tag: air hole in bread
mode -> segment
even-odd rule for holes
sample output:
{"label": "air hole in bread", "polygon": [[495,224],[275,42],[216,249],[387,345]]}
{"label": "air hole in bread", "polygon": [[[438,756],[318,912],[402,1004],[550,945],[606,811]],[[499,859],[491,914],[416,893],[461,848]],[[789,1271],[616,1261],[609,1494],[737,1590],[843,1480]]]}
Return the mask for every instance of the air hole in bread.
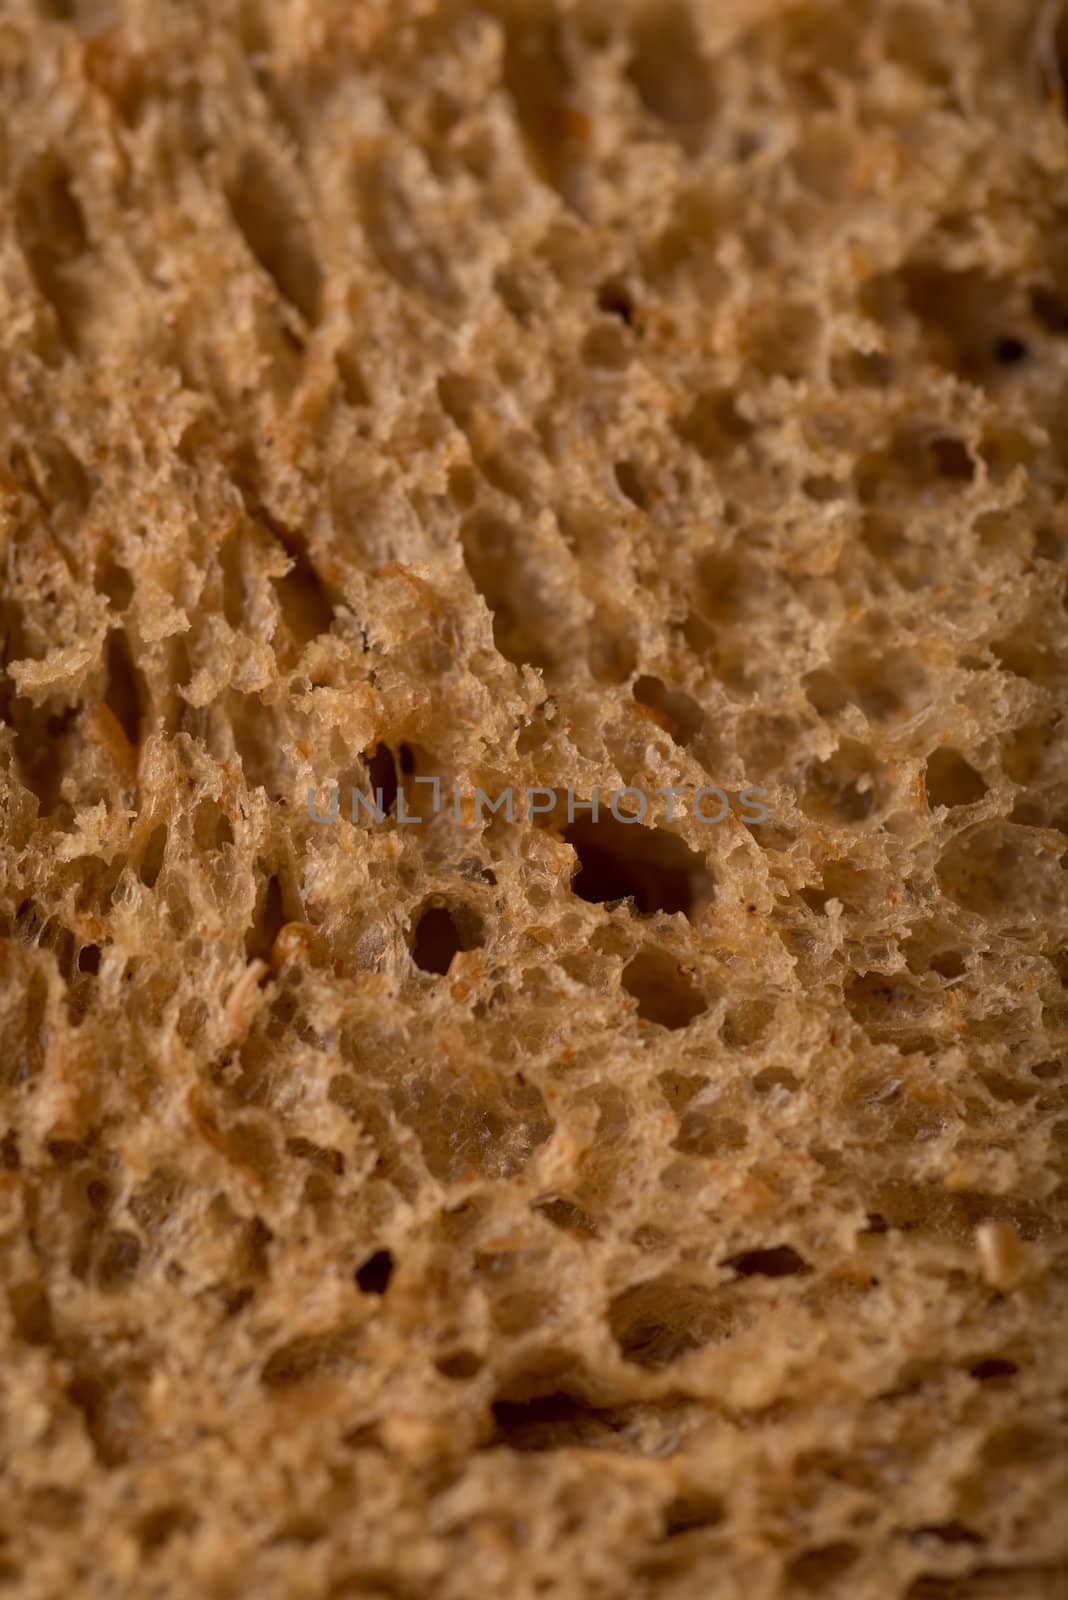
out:
{"label": "air hole in bread", "polygon": [[982,778],[959,751],[946,746],[934,752],[927,760],[925,774],[925,787],[928,803],[932,807],[953,808],[975,804],[987,794],[987,786]]}
{"label": "air hole in bread", "polygon": [[130,1283],[137,1273],[141,1258],[142,1248],[140,1240],[128,1230],[116,1230],[105,1232],[96,1253],[95,1277],[100,1289],[107,1291],[119,1291]]}
{"label": "air hole in bread", "polygon": [[451,915],[446,907],[430,907],[419,920],[412,949],[413,960],[421,970],[439,975],[447,974],[453,958],[462,948],[459,932]]}
{"label": "air hole in bread", "polygon": [[944,895],[966,910],[1002,923],[1013,918],[1032,923],[1035,916],[1063,916],[1068,904],[1068,883],[1057,859],[1034,830],[999,820],[981,823],[958,834],[942,852],[935,870]]}
{"label": "air hole in bread", "polygon": [[452,272],[447,252],[428,231],[423,216],[424,204],[416,201],[409,192],[406,174],[395,163],[382,159],[361,166],[357,176],[357,188],[367,240],[380,266],[405,293],[415,295],[442,312],[457,310],[463,298]]}
{"label": "air hole in bread", "polygon": [[277,875],[272,874],[260,885],[257,895],[257,905],[252,924],[246,935],[246,953],[249,959],[268,959],[279,933],[286,922],[282,885]]}
{"label": "air hole in bread", "polygon": [[286,1148],[289,1153],[304,1161],[308,1162],[322,1172],[334,1176],[341,1176],[345,1169],[344,1157],[341,1151],[320,1145],[302,1136],[292,1136],[286,1140]]}
{"label": "air hole in bread", "polygon": [[635,700],[654,714],[656,720],[678,744],[686,746],[698,735],[704,724],[704,713],[696,701],[685,692],[667,687],[661,679],[651,675],[642,675],[634,683],[632,692]]}
{"label": "air hole in bread", "polygon": [[897,1033],[926,1017],[932,1007],[933,995],[908,975],[899,973],[888,975],[876,971],[851,977],[844,986],[843,996],[850,1014],[864,1027],[870,1038],[877,1041],[892,1040]]}
{"label": "air hole in bread", "polygon": [[220,852],[234,842],[233,827],[227,814],[218,802],[209,798],[199,803],[194,814],[193,833],[197,849],[202,852],[215,851]]}
{"label": "air hole in bread", "polygon": [[136,1530],[139,1545],[144,1554],[155,1554],[177,1536],[192,1533],[201,1521],[199,1513],[179,1502],[155,1507],[138,1518]]}
{"label": "air hole in bread", "polygon": [[47,152],[36,159],[25,171],[15,196],[14,219],[16,237],[42,297],[52,309],[61,338],[70,350],[77,354],[88,310],[85,286],[78,277],[78,265],[89,249],[89,239],[83,212],[74,191],[72,174],[60,155]]}
{"label": "air hole in bread", "polygon": [[394,1272],[395,1264],[392,1253],[386,1248],[375,1252],[364,1261],[356,1270],[354,1276],[357,1285],[363,1293],[375,1296],[385,1295]]}
{"label": "air hole in bread", "polygon": [[994,349],[994,358],[1003,366],[1014,367],[1024,363],[1028,358],[1030,352],[1027,343],[1023,340],[1012,335],[1004,335],[995,342]]}
{"label": "air hole in bread", "polygon": [[[460,533],[465,564],[473,582],[493,615],[493,641],[502,655],[517,665],[527,663],[551,671],[557,663],[558,648],[544,623],[545,611],[529,581],[535,577],[534,568],[528,569],[524,554],[525,542],[517,526],[489,514],[479,512],[465,521]],[[539,588],[544,574],[539,574]]]}
{"label": "air hole in bread", "polygon": [[576,1234],[582,1237],[597,1237],[599,1233],[598,1225],[580,1205],[564,1196],[556,1196],[533,1202],[532,1209],[562,1231]]}
{"label": "air hole in bread", "polygon": [[664,1538],[673,1538],[701,1529],[716,1527],[725,1520],[726,1511],[722,1498],[697,1488],[685,1491],[671,1500],[663,1510]]}
{"label": "air hole in bread", "polygon": [[844,739],[833,756],[811,766],[801,797],[802,810],[814,820],[835,820],[850,825],[862,824],[875,816],[885,800],[886,784],[883,767],[868,747],[854,740]]}
{"label": "air hole in bread", "polygon": [[603,1447],[611,1435],[611,1427],[588,1402],[564,1391],[559,1390],[525,1399],[498,1399],[491,1407],[495,1428],[494,1443],[518,1452],[540,1452],[579,1447],[590,1448]]}
{"label": "air hole in bread", "polygon": [[282,576],[272,580],[278,600],[280,617],[298,653],[313,640],[329,632],[334,619],[334,605],[331,590],[321,578],[304,548],[287,548],[291,563],[289,571]]}
{"label": "air hole in bread", "polygon": [[624,990],[636,1001],[638,1017],[670,1030],[682,1029],[707,1009],[707,1000],[680,968],[678,962],[666,952],[653,946],[646,946],[624,968],[621,979]]}
{"label": "air hole in bread", "polygon": [[581,356],[584,364],[591,368],[609,371],[621,371],[629,365],[633,357],[633,352],[623,329],[614,323],[606,322],[592,328],[584,337],[581,348]]}
{"label": "air hole in bread", "polygon": [[335,359],[344,397],[347,404],[355,409],[369,407],[372,403],[372,394],[362,367],[351,346],[345,345],[336,352]]}
{"label": "air hole in bread", "polygon": [[709,1158],[720,1157],[745,1148],[749,1141],[749,1134],[745,1122],[736,1117],[720,1114],[715,1109],[692,1106],[681,1116],[678,1133],[671,1146],[682,1154]]}
{"label": "air hole in bread", "polygon": [[786,1068],[773,1066],[763,1069],[754,1075],[751,1086],[758,1095],[770,1094],[780,1090],[787,1094],[795,1093],[800,1087],[800,1082],[796,1075]]}
{"label": "air hole in bread", "polygon": [[954,479],[964,483],[969,483],[975,478],[976,472],[975,462],[967,447],[961,440],[948,436],[939,436],[932,439],[928,447],[935,471],[942,478]]}
{"label": "air hole in bread", "polygon": [[673,833],[635,823],[627,824],[602,814],[597,821],[581,816],[563,828],[563,837],[576,851],[580,864],[571,886],[577,897],[596,904],[631,899],[638,914],[681,912],[692,921],[712,895],[713,881],[701,855]]}
{"label": "air hole in bread", "polygon": [[46,1288],[36,1280],[29,1280],[12,1286],[8,1291],[8,1302],[14,1324],[15,1336],[26,1344],[41,1346],[51,1344],[55,1333],[52,1307]]}
{"label": "air hole in bread", "polygon": [[795,1249],[786,1245],[764,1248],[758,1248],[742,1252],[727,1258],[723,1264],[731,1268],[741,1276],[758,1276],[775,1278],[807,1274],[813,1270]]}
{"label": "air hole in bread", "polygon": [[616,463],[613,470],[616,483],[621,494],[634,505],[642,510],[648,509],[648,494],[643,482],[641,470],[636,462],[624,459]]}
{"label": "air hole in bread", "polygon": [[250,251],[272,281],[279,294],[312,327],[320,321],[324,276],[315,255],[310,231],[286,192],[287,181],[264,152],[249,150],[242,159],[236,177],[227,190],[227,203]]}
{"label": "air hole in bread", "polygon": [[539,3],[509,12],[506,20],[503,82],[514,106],[518,127],[530,165],[539,178],[551,186],[572,209],[577,209],[576,174],[585,157],[590,128],[576,95],[574,78],[560,20],[549,5]]}
{"label": "air hole in bread", "polygon": [[101,954],[100,946],[93,944],[82,946],[77,959],[77,970],[82,973],[95,976],[99,973]]}
{"label": "air hole in bread", "polygon": [[804,1551],[787,1562],[785,1572],[787,1585],[811,1593],[824,1594],[851,1570],[861,1554],[859,1547],[847,1541],[836,1541]]}
{"label": "air hole in bread", "polygon": [[287,1388],[312,1379],[345,1374],[352,1370],[360,1343],[360,1330],[343,1327],[326,1333],[301,1335],[285,1343],[273,1352],[261,1369],[260,1382],[269,1389]]}
{"label": "air hole in bread", "polygon": [[454,1381],[468,1381],[477,1376],[484,1366],[482,1358],[475,1352],[468,1349],[460,1349],[435,1358],[435,1368],[442,1376]]}
{"label": "air hole in bread", "polygon": [[759,1045],[766,1036],[776,1013],[775,1002],[770,1000],[753,999],[739,1001],[728,1008],[720,1029],[720,1037],[730,1049],[740,1051],[750,1050]]}
{"label": "air hole in bread", "polygon": [[150,832],[143,848],[138,868],[140,878],[145,887],[150,889],[155,886],[164,862],[168,839],[168,826],[164,823],[159,823]]}
{"label": "air hole in bread", "polygon": [[753,426],[740,414],[734,394],[727,390],[718,389],[700,395],[688,413],[675,424],[678,435],[685,442],[693,446],[703,458],[714,462],[722,459],[752,436]]}
{"label": "air hole in bread", "polygon": [[107,659],[107,689],[105,702],[119,724],[132,751],[136,752],[140,746],[142,690],[126,633],[121,629],[112,629],[108,636]]}
{"label": "air hole in bread", "polygon": [[708,118],[713,109],[710,75],[702,50],[691,7],[682,0],[656,0],[651,4],[645,4],[636,16],[631,35],[631,58],[627,68],[629,78],[647,111],[671,129],[682,130],[695,127]]}
{"label": "air hole in bread", "polygon": [[625,325],[631,326],[634,320],[635,308],[634,300],[627,286],[618,279],[607,279],[599,286],[597,294],[597,307],[606,314],[618,317]]}
{"label": "air hole in bread", "polygon": [[683,1356],[706,1345],[730,1338],[736,1327],[736,1316],[715,1290],[666,1275],[629,1288],[613,1298],[609,1307],[609,1329],[625,1361],[653,1370],[668,1367]]}
{"label": "air hole in bread", "polygon": [[76,1370],[67,1388],[68,1397],[81,1413],[86,1431],[98,1461],[107,1469],[118,1468],[136,1457],[143,1438],[144,1420],[143,1400],[147,1374],[143,1363],[133,1362],[127,1367],[108,1368],[87,1366]]}
{"label": "air hole in bread", "polygon": [[380,742],[365,756],[370,796],[384,814],[389,814],[395,806],[400,785],[397,764],[389,747]]}
{"label": "air hole in bread", "polygon": [[978,1361],[969,1368],[969,1375],[981,1382],[1009,1378],[1017,1375],[1019,1369],[1014,1361],[999,1357],[988,1357]]}

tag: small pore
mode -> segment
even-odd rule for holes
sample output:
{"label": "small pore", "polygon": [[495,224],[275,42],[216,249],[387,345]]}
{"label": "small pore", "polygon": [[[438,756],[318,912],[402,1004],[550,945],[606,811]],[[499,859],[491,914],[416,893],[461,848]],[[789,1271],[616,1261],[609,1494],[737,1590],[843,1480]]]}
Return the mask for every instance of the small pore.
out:
{"label": "small pore", "polygon": [[67,1388],[68,1397],[81,1413],[87,1435],[99,1464],[108,1469],[123,1466],[136,1454],[143,1421],[141,1398],[143,1374],[134,1368],[125,1379],[119,1372],[90,1369],[76,1372]]}
{"label": "small pore", "polygon": [[969,912],[1002,920],[1058,916],[1063,902],[1062,875],[1057,861],[1034,830],[1002,821],[994,821],[974,826],[957,835],[943,851],[935,868],[941,892]]}
{"label": "small pore", "polygon": [[459,931],[450,913],[445,906],[427,908],[417,923],[412,950],[413,961],[422,971],[444,976],[448,971],[452,960],[462,947]]}
{"label": "small pore", "polygon": [[562,1196],[542,1198],[532,1204],[532,1209],[561,1231],[568,1232],[584,1237],[596,1237],[599,1233],[598,1224],[577,1203]]}
{"label": "small pore", "polygon": [[541,179],[555,189],[568,205],[575,197],[576,170],[582,161],[589,136],[589,123],[576,102],[575,87],[563,44],[559,22],[550,12],[543,18],[527,7],[526,15],[512,14],[506,31],[503,70],[505,87],[513,103],[518,126],[530,165]]}
{"label": "small pore", "polygon": [[286,194],[284,182],[262,153],[250,151],[244,156],[236,178],[227,191],[227,199],[235,221],[255,259],[272,280],[279,294],[313,327],[320,321],[324,277],[315,255],[307,227]]}
{"label": "small pore", "polygon": [[695,1488],[686,1491],[672,1499],[666,1507],[663,1516],[665,1538],[674,1538],[697,1530],[718,1526],[725,1518],[725,1509],[722,1501],[719,1497]]}
{"label": "small pore", "polygon": [[785,1572],[789,1586],[809,1593],[824,1594],[829,1586],[834,1583],[853,1567],[860,1553],[856,1546],[845,1541],[835,1541],[803,1552],[789,1561]]}
{"label": "small pore", "polygon": [[261,1384],[270,1389],[286,1388],[308,1380],[342,1374],[351,1369],[358,1338],[358,1330],[339,1329],[328,1333],[298,1336],[275,1350],[266,1361],[261,1373]]}
{"label": "small pore", "polygon": [[725,390],[713,390],[699,396],[691,409],[675,426],[679,437],[694,448],[705,459],[714,462],[729,454],[740,444],[748,440],[753,431],[752,425],[741,415],[732,393]]}
{"label": "small pore", "polygon": [[570,887],[579,898],[599,905],[632,899],[636,912],[642,915],[683,913],[692,922],[713,895],[713,881],[701,855],[672,832],[635,823],[619,823],[611,814],[579,818],[564,828],[562,837],[577,851],[578,869]]}
{"label": "small pore", "polygon": [[680,1119],[678,1132],[671,1147],[684,1155],[712,1158],[722,1158],[745,1147],[748,1142],[749,1134],[746,1123],[735,1117],[716,1115],[714,1111],[696,1106],[687,1110]]}
{"label": "small pore", "polygon": [[376,805],[387,815],[395,805],[399,788],[399,780],[396,762],[388,746],[378,742],[365,758],[367,766],[370,790]]}
{"label": "small pore", "polygon": [[173,1503],[159,1506],[142,1515],[137,1522],[137,1539],[143,1554],[152,1554],[159,1550],[177,1536],[192,1533],[201,1521],[199,1514],[189,1507],[179,1503]]}
{"label": "small pore", "polygon": [[362,1293],[380,1297],[386,1293],[393,1275],[395,1264],[392,1252],[387,1249],[380,1249],[369,1256],[356,1270],[354,1274],[355,1282]]}
{"label": "small pore", "polygon": [[207,797],[199,803],[194,814],[193,836],[198,852],[221,851],[234,842],[233,827],[221,804]]}
{"label": "small pore", "polygon": [[482,1358],[474,1351],[467,1349],[459,1349],[438,1357],[435,1361],[435,1368],[444,1377],[453,1381],[469,1381],[478,1375],[484,1364]]}
{"label": "small pore", "polygon": [[626,285],[617,279],[609,279],[601,284],[597,293],[597,304],[599,309],[606,314],[618,317],[626,326],[633,325],[635,309],[633,298]]}
{"label": "small pore", "polygon": [[1053,30],[1051,57],[1049,66],[1053,68],[1051,88],[1060,100],[1062,111],[1068,113],[1068,7],[1062,7]]}
{"label": "small pore", "polygon": [[991,328],[1004,327],[1012,312],[1013,286],[1009,279],[994,277],[978,270],[952,271],[930,261],[918,260],[909,263],[894,277],[869,286],[869,295],[888,295],[887,305],[897,301],[916,320],[930,358],[941,366],[979,382],[988,382],[991,376]]}
{"label": "small pore", "polygon": [[800,1087],[800,1080],[788,1068],[774,1066],[763,1069],[753,1076],[752,1085],[755,1092],[760,1095],[768,1094],[778,1091],[788,1094],[796,1092]]}
{"label": "small pore", "polygon": [[[1030,308],[1039,325],[1048,333],[1056,337],[1068,336],[1068,301],[1053,288],[1047,285],[1039,285],[1032,292],[1030,298]],[[1065,12],[1066,43],[1068,43],[1068,7]],[[1068,63],[1068,51],[1064,59]]]}
{"label": "small pore", "polygon": [[379,161],[361,169],[358,181],[358,195],[367,240],[380,266],[404,292],[419,296],[441,309],[455,308],[463,298],[452,273],[446,253],[427,235],[421,217],[421,208],[408,193],[397,170],[386,161]]}
{"label": "small pore", "polygon": [[969,1370],[969,1375],[978,1381],[985,1382],[993,1380],[1011,1378],[1019,1372],[1016,1362],[1003,1358],[991,1357],[976,1362]]}
{"label": "small pore", "polygon": [[99,973],[101,957],[101,947],[95,944],[89,944],[82,947],[79,953],[77,961],[77,970],[81,973],[96,977]]}
{"label": "small pore", "polygon": [[1007,335],[996,341],[994,348],[994,358],[1000,365],[1008,367],[1018,366],[1027,360],[1029,353],[1028,347],[1025,342],[1015,336]]}
{"label": "small pore", "polygon": [[699,989],[689,980],[676,961],[667,952],[648,945],[634,957],[623,970],[621,981],[624,991],[637,1001],[638,1018],[673,1031],[684,1029],[694,1018],[707,1011],[707,1002]]}
{"label": "small pore", "polygon": [[731,1268],[741,1276],[760,1276],[774,1278],[808,1274],[813,1270],[796,1250],[786,1244],[774,1247],[752,1249],[727,1258],[722,1264]]}
{"label": "small pore", "polygon": [[810,818],[856,825],[864,823],[876,814],[884,800],[884,770],[867,747],[853,740],[843,739],[834,755],[811,768],[801,799],[802,808]]}
{"label": "small pore", "polygon": [[89,240],[83,213],[73,190],[71,173],[59,156],[48,152],[31,165],[21,181],[15,198],[14,217],[16,235],[40,295],[52,307],[61,337],[68,348],[76,352],[87,309],[84,292],[72,271],[89,249]]}
{"label": "small pore", "polygon": [[968,762],[959,751],[951,748],[940,748],[928,758],[925,777],[925,786],[929,806],[933,809],[939,807],[953,808],[975,804],[987,794],[987,786],[980,775]]}
{"label": "small pore", "polygon": [[613,469],[613,473],[618,490],[628,501],[640,510],[647,510],[649,502],[640,467],[634,460],[624,459],[616,463]]}
{"label": "small pore", "polygon": [[54,1336],[53,1313],[47,1290],[38,1282],[30,1280],[13,1286],[8,1292],[8,1301],[14,1325],[15,1336],[26,1344],[41,1346],[49,1344]]}
{"label": "small pore", "polygon": [[118,722],[132,751],[139,748],[141,729],[141,693],[139,681],[126,634],[122,629],[113,629],[109,634],[107,652],[107,681],[106,704]]}
{"label": "small pore", "polygon": [[662,1369],[692,1351],[729,1338],[735,1329],[732,1314],[712,1289],[665,1275],[627,1289],[612,1300],[609,1309],[609,1328],[624,1359],[636,1365],[653,1370]]}
{"label": "small pore", "polygon": [[108,561],[96,582],[98,590],[107,597],[112,608],[117,612],[122,612],[129,606],[133,596],[134,588],[133,580],[129,572],[122,566],[112,561]]}
{"label": "small pore", "polygon": [[139,869],[139,875],[144,886],[150,889],[155,886],[164,862],[168,837],[168,829],[166,824],[162,823],[154,827],[147,840],[141,858]]}
{"label": "small pore", "polygon": [[688,745],[703,728],[704,715],[698,703],[687,693],[667,687],[659,677],[644,675],[635,680],[632,693],[636,702],[650,713],[653,719],[680,745]]}
{"label": "small pore", "polygon": [[657,0],[643,7],[635,22],[631,41],[632,49],[628,75],[646,110],[669,127],[680,130],[694,127],[706,119],[710,109],[710,88],[708,66],[703,56],[691,8],[681,0]]}
{"label": "small pore", "polygon": [[975,462],[966,445],[960,440],[951,436],[937,436],[929,442],[928,449],[932,466],[938,477],[966,483],[974,479],[976,472]]}
{"label": "small pore", "polygon": [[586,334],[581,347],[581,354],[584,364],[592,368],[610,371],[621,371],[629,365],[632,358],[632,352],[623,329],[616,322],[605,322],[594,327]]}
{"label": "small pore", "polygon": [[492,1404],[491,1412],[495,1428],[494,1444],[521,1453],[540,1453],[572,1448],[595,1449],[616,1447],[621,1425],[613,1412],[596,1409],[583,1399],[562,1390],[521,1398],[509,1398],[503,1395]]}
{"label": "small pore", "polygon": [[487,513],[474,513],[461,527],[461,545],[466,569],[492,615],[493,639],[498,652],[516,665],[529,664],[551,672],[557,664],[557,648],[545,630],[547,607],[537,604],[534,573],[524,570],[524,542],[517,526]]}
{"label": "small pore", "polygon": [[344,397],[347,404],[354,409],[370,406],[373,402],[370,388],[361,365],[351,346],[344,346],[336,352],[335,360]]}
{"label": "small pore", "polygon": [[141,1258],[141,1244],[136,1235],[127,1230],[111,1230],[103,1238],[95,1270],[97,1283],[102,1290],[109,1292],[120,1290],[131,1282],[137,1273]]}
{"label": "small pore", "polygon": [[443,976],[447,973],[455,956],[462,951],[475,948],[482,943],[481,920],[469,908],[451,907],[443,903],[430,903],[416,915],[411,951],[414,964],[424,972]]}
{"label": "small pore", "polygon": [[272,874],[261,888],[257,898],[257,909],[252,923],[246,935],[246,953],[249,959],[268,959],[280,932],[287,920],[284,908],[284,898],[281,883],[277,875]]}
{"label": "small pore", "polygon": [[305,550],[286,546],[291,562],[290,570],[273,581],[281,618],[297,650],[303,650],[306,645],[330,630],[334,615],[334,607],[330,591],[319,575]]}

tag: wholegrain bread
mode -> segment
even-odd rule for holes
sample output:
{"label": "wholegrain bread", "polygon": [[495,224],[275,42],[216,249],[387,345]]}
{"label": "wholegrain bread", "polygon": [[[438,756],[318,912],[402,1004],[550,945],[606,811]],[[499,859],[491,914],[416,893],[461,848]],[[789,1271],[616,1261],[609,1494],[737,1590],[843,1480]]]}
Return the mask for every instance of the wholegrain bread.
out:
{"label": "wholegrain bread", "polygon": [[[1067,26],[1042,0],[2,0],[0,86],[0,1590],[31,1599],[713,1600],[815,1594],[862,1600],[1048,1600],[1068,1594],[1065,1247],[1068,1032],[1068,475]],[[760,790],[767,820],[742,819],[744,789]]]}

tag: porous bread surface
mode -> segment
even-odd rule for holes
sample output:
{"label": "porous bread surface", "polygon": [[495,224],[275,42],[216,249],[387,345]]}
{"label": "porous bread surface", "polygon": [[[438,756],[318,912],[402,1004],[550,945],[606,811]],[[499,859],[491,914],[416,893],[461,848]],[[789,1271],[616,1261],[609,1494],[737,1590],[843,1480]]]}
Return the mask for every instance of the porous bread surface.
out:
{"label": "porous bread surface", "polygon": [[[824,1595],[894,1600],[1036,1600],[1068,1594],[1065,1245],[1068,1030],[1068,444],[1068,148],[1058,7],[1026,0],[4,0],[0,7],[0,1345],[0,1592],[23,1596],[622,1600]],[[572,792],[763,787],[767,823],[650,814],[645,825],[521,813],[529,786]],[[390,815],[347,817],[349,791],[379,784]],[[474,787],[517,795],[518,814],[473,816]],[[340,817],[319,824],[305,802],[338,784]],[[426,777],[467,798],[434,816]]]}

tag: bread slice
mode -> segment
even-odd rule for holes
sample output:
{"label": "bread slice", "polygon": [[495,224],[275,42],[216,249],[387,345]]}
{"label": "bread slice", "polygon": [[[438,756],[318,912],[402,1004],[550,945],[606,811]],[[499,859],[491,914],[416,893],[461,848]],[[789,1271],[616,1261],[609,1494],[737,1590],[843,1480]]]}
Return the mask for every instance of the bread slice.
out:
{"label": "bread slice", "polygon": [[707,1600],[816,1594],[860,1600],[1048,1600],[1068,1594],[1064,1348],[1068,999],[1068,539],[1065,29],[1041,0],[12,0],[0,9],[0,1348],[0,1590],[30,1600],[472,1600]]}

